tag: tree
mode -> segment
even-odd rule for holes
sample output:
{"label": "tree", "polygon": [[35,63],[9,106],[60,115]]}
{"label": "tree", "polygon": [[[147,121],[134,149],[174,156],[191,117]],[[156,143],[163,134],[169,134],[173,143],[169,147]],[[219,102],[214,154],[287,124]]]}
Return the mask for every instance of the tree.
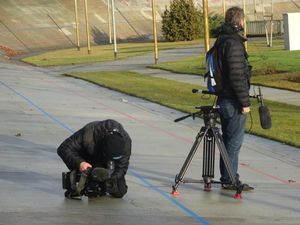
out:
{"label": "tree", "polygon": [[162,32],[165,39],[169,41],[188,41],[193,40],[200,37],[202,20],[201,13],[195,6],[192,0],[173,0],[170,4],[170,8],[168,11],[167,7],[162,16]]}
{"label": "tree", "polygon": [[216,14],[212,14],[210,15],[209,16],[209,23],[210,33],[212,37],[217,37],[219,33],[219,29],[222,24],[224,21],[224,17],[222,15]]}

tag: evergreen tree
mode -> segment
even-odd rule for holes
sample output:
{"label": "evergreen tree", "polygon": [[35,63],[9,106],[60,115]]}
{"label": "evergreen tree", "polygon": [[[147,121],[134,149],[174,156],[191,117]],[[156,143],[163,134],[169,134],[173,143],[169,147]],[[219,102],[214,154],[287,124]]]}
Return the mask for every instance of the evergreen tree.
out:
{"label": "evergreen tree", "polygon": [[188,41],[193,40],[199,37],[202,30],[202,19],[200,11],[196,8],[192,0],[172,0],[170,4],[170,9],[165,10],[162,16],[162,32],[165,39],[169,41]]}

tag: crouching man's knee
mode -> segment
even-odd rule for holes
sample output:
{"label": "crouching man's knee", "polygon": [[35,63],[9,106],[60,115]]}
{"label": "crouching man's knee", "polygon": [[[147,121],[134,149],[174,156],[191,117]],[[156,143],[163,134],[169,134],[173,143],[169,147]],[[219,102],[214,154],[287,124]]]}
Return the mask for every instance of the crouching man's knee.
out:
{"label": "crouching man's knee", "polygon": [[128,188],[126,184],[125,177],[121,177],[123,178],[112,178],[107,180],[106,183],[106,189],[107,193],[108,193],[112,196],[116,198],[122,198],[127,192]]}

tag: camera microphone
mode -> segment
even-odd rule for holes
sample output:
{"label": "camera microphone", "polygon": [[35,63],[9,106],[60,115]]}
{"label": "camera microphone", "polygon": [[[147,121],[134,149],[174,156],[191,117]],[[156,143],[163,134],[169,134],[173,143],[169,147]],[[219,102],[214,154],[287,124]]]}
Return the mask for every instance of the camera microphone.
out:
{"label": "camera microphone", "polygon": [[267,106],[263,105],[262,104],[259,108],[259,112],[261,127],[264,129],[270,129],[271,127],[271,118],[269,110]]}
{"label": "camera microphone", "polygon": [[259,114],[261,127],[264,129],[270,129],[272,125],[270,112],[269,111],[268,107],[264,104],[263,99],[263,97],[260,88],[259,89],[259,99],[260,105],[258,110]]}

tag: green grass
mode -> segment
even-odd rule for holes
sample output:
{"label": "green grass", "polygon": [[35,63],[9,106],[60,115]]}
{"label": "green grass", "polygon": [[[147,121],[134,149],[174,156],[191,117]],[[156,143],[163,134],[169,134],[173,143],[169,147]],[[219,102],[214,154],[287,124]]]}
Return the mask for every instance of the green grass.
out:
{"label": "green grass", "polygon": [[[48,52],[38,55],[29,57],[22,59],[22,61],[33,65],[40,66],[51,66],[70,65],[91,63],[107,61],[115,60],[114,57],[113,45],[102,45],[100,46],[92,46],[90,55],[87,53],[87,49],[82,47],[80,51],[74,48],[52,51]],[[117,59],[123,59],[136,56],[142,55],[146,53],[150,53],[154,51],[154,47],[153,43],[126,43],[118,44],[118,50]],[[193,46],[201,43],[201,40],[194,40],[196,41],[182,42],[162,42],[158,44],[159,50],[164,50],[169,49],[180,48],[188,46]]]}
{"label": "green grass", "polygon": [[[272,48],[266,46],[266,44],[262,41],[258,41],[248,42],[249,58],[250,63],[253,67],[253,76],[251,80],[252,83],[264,86],[280,88],[295,91],[300,91],[300,51],[287,51],[283,49],[283,40],[275,40]],[[205,57],[203,53],[201,56],[191,57],[178,61],[168,62],[150,66],[153,68],[162,69],[178,73],[202,75],[205,74]]]}
{"label": "green grass", "polygon": [[179,61],[174,61],[166,62],[155,65],[149,66],[149,68],[160,69],[170,71],[176,73],[189,74],[200,75],[204,75],[206,71],[205,66],[205,57],[202,53],[202,55],[193,57],[189,57],[184,59],[182,59]]}
{"label": "green grass", "polygon": [[[198,86],[165,79],[152,77],[131,72],[116,71],[114,72],[103,72],[81,73],[72,73],[71,76],[86,80],[100,85],[106,87],[135,96],[143,98],[181,111],[186,112],[195,112],[194,106],[211,105],[213,101],[213,98],[208,99],[191,93],[191,88],[202,88]],[[269,130],[264,130],[260,127],[257,109],[258,109],[258,104],[255,98],[252,102],[252,107],[253,125],[251,133],[298,147],[300,147],[300,128],[299,124],[300,118],[300,107],[265,100],[265,103],[269,106],[272,118],[272,128]],[[248,117],[247,127],[249,130],[250,124],[250,117]]]}

